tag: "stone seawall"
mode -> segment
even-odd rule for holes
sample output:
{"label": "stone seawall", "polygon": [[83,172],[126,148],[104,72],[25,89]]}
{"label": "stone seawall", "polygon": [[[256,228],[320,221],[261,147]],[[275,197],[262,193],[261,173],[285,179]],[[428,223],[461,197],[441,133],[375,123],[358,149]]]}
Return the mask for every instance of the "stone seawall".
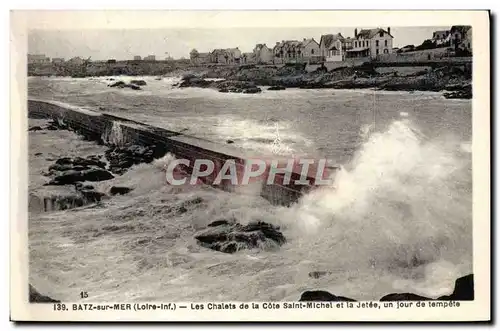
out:
{"label": "stone seawall", "polygon": [[[210,159],[215,165],[214,175],[203,178],[203,182],[212,186],[216,175],[227,159],[234,160],[238,174],[242,173],[246,166],[248,161],[254,157],[250,152],[244,152],[234,147],[194,137],[177,132],[155,127],[131,120],[108,114],[96,112],[59,102],[30,99],[28,103],[28,116],[32,118],[49,118],[63,123],[72,130],[91,140],[107,145],[121,145],[129,143],[148,146],[154,145],[154,155],[158,158],[170,152],[178,158],[189,159],[191,167],[185,168],[188,172],[192,171],[192,166],[197,159]],[[292,183],[300,178],[300,173],[292,171],[290,184],[282,185],[283,174],[277,174],[274,184],[267,184],[263,181],[257,182],[251,185],[234,185],[228,180],[224,180],[216,187],[231,192],[247,194],[258,194],[274,204],[283,205],[289,205],[297,200],[313,187],[309,185],[297,185]],[[309,177],[310,184],[314,182],[313,178]]]}

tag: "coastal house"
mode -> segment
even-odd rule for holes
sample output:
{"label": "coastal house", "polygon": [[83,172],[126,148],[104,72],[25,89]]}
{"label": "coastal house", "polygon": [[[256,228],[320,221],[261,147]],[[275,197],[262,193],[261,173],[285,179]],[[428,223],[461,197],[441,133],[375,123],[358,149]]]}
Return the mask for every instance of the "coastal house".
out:
{"label": "coastal house", "polygon": [[60,64],[65,62],[65,59],[63,58],[52,58],[52,63],[56,64]]}
{"label": "coastal house", "polygon": [[320,48],[319,45],[313,38],[309,39],[304,38],[302,41],[294,40],[282,40],[282,42],[277,42],[273,49],[274,59],[274,63],[280,64],[287,63],[313,63],[320,62],[321,60]]}
{"label": "coastal house", "polygon": [[[327,56],[328,58],[330,48],[332,48],[333,44],[337,42],[338,41],[345,39],[340,33],[336,34],[330,34],[322,35],[320,38],[320,44],[319,42],[320,48],[320,54],[325,60]],[[341,50],[342,45],[338,45],[338,42],[336,46],[339,46]]]}
{"label": "coastal house", "polygon": [[437,45],[435,46],[440,46],[445,44],[449,42],[450,40],[450,30],[439,30],[441,31],[437,31],[433,32],[433,34],[432,41]]}
{"label": "coastal house", "polygon": [[210,54],[210,62],[212,63],[227,64],[240,64],[241,52],[237,46],[236,48],[218,49],[214,49]]}
{"label": "coastal house", "polygon": [[253,58],[255,59],[255,63],[266,64],[273,63],[273,50],[269,49],[266,44],[257,44],[253,50]]}
{"label": "coastal house", "polygon": [[46,63],[50,63],[50,59],[48,56],[47,58],[45,54],[28,54],[28,60],[27,58],[28,64],[33,64],[38,63],[36,64]]}
{"label": "coastal house", "polygon": [[203,53],[198,52],[196,49],[193,49],[190,53],[190,59],[191,63],[197,65],[209,63],[211,62],[211,58],[210,53],[207,52]]}
{"label": "coastal house", "polygon": [[[255,54],[254,52],[244,52],[241,57],[240,64],[254,64],[256,63],[256,59]],[[271,60],[272,62],[272,59]]]}
{"label": "coastal house", "polygon": [[141,56],[134,56],[133,59],[135,61],[141,61],[142,57],[141,59]]}
{"label": "coastal house", "polygon": [[471,26],[460,26],[456,25],[458,26],[452,26],[450,30],[450,44],[455,50],[459,48],[463,41],[463,40],[467,38],[467,33],[470,29],[471,31]]}
{"label": "coastal house", "polygon": [[358,32],[357,27],[354,31],[354,38],[351,49],[346,49],[346,58],[361,58],[365,57],[375,59],[379,55],[392,53],[393,43],[393,37],[390,32],[390,27],[385,30],[380,28],[368,29],[363,29]]}
{"label": "coastal house", "polygon": [[68,60],[67,63],[71,64],[72,65],[83,65],[85,62],[85,60],[80,57],[76,56],[78,57],[74,57]]}
{"label": "coastal house", "polygon": [[472,28],[469,28],[466,32],[464,37],[459,47],[462,51],[466,51],[472,53]]}
{"label": "coastal house", "polygon": [[344,44],[345,38],[339,33],[334,35],[332,34],[322,35],[320,39],[320,54],[323,60],[327,62],[339,61],[343,61],[344,57]]}
{"label": "coastal house", "polygon": [[142,60],[147,61],[156,61],[156,59],[155,55],[149,55],[143,58],[145,59]]}

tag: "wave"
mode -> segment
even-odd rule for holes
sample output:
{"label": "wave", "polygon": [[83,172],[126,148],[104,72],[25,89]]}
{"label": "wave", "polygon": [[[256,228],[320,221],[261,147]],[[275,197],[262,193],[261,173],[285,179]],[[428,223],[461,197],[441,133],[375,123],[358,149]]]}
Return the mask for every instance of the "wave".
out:
{"label": "wave", "polygon": [[[307,259],[317,261],[331,268],[344,268],[348,270],[377,270],[416,279],[421,283],[431,284],[444,273],[454,273],[450,279],[456,276],[458,263],[470,269],[472,246],[472,202],[470,170],[466,161],[442,148],[441,142],[425,140],[409,121],[394,121],[387,131],[371,134],[355,155],[352,161],[343,167],[335,177],[333,186],[318,189],[303,197],[296,205],[284,210],[279,222],[295,235],[295,244],[308,253]],[[442,268],[444,272],[435,272],[436,265]]]}

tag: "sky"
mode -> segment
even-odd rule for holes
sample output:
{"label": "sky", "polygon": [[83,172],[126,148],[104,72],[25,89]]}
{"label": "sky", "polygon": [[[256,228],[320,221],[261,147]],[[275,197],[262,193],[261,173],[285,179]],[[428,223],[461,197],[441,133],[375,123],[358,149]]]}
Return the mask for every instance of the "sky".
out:
{"label": "sky", "polygon": [[[243,52],[251,52],[257,43],[266,43],[271,49],[277,41],[286,40],[301,40],[305,38],[313,38],[319,43],[322,34],[335,34],[339,32],[345,37],[354,37],[354,28],[331,27],[305,28],[219,28],[215,29],[185,28],[153,29],[107,29],[57,30],[30,30],[28,34],[28,54],[45,54],[48,58],[61,57],[67,59],[76,56],[98,60],[114,59],[121,60],[131,59],[137,55],[143,57],[149,55],[155,55],[157,59],[163,59],[168,56],[176,58],[189,58],[189,53],[194,47],[200,52],[208,52],[215,48],[229,48],[238,47]],[[447,26],[427,27],[391,27],[394,47],[400,47],[411,44],[419,45],[426,39],[431,39],[433,31],[449,29]],[[358,31],[364,28],[374,28],[359,26]],[[386,25],[379,27],[387,29]]]}

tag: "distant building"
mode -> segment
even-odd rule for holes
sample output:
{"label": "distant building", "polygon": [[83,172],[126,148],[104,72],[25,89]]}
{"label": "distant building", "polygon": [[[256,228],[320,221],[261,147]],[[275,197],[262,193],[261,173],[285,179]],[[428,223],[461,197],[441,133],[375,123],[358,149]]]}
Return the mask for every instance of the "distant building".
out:
{"label": "distant building", "polygon": [[346,49],[346,58],[367,57],[374,59],[379,55],[392,53],[393,43],[393,37],[390,33],[390,27],[385,30],[380,28],[368,29],[363,29],[358,32],[355,28],[354,34],[354,38],[351,49]]}
{"label": "distant building", "polygon": [[109,64],[115,64],[117,62],[116,59],[108,59],[107,62]]}
{"label": "distant building", "polygon": [[193,49],[190,53],[190,59],[191,63],[197,65],[201,64],[210,63],[210,53],[200,53],[195,49]]}
{"label": "distant building", "polygon": [[65,61],[65,59],[63,58],[52,58],[52,63],[57,64],[64,63]]}
{"label": "distant building", "polygon": [[229,64],[239,64],[242,54],[238,47],[234,48],[220,49],[214,49],[210,54],[210,62],[212,63]]}
{"label": "distant building", "polygon": [[309,39],[304,38],[302,41],[294,40],[282,40],[281,42],[277,42],[273,49],[274,59],[274,63],[302,63],[307,62],[311,63],[321,61],[320,46],[313,38]]}
{"label": "distant building", "polygon": [[75,65],[81,65],[85,63],[85,60],[79,57],[74,57],[70,59],[67,62],[67,63]]}
{"label": "distant building", "polygon": [[141,59],[141,56],[134,56],[133,59],[135,61],[141,61],[142,57]]}
{"label": "distant building", "polygon": [[47,58],[45,54],[28,54],[28,64],[41,63],[50,63],[50,59],[48,56]]}
{"label": "distant building", "polygon": [[[257,44],[253,50],[253,54],[252,58],[255,63],[259,63],[266,64],[273,63],[273,51],[269,48],[268,48],[266,44]],[[245,56],[247,57],[246,61],[248,61],[248,57],[249,55]]]}
{"label": "distant building", "polygon": [[432,40],[437,46],[442,45],[450,41],[450,30],[440,30],[442,31],[437,31],[433,32],[433,35]]}
{"label": "distant building", "polygon": [[460,49],[472,53],[472,28],[469,28],[466,32],[464,37],[463,38],[461,43],[459,46]]}
{"label": "distant building", "polygon": [[[255,53],[253,52],[244,52],[241,57],[240,64],[255,64],[256,62]],[[271,60],[272,62],[272,59]]]}
{"label": "distant building", "polygon": [[149,55],[143,58],[145,59],[142,60],[147,61],[156,61],[156,59],[155,55]]}
{"label": "distant building", "polygon": [[459,48],[462,43],[463,40],[467,38],[467,33],[470,29],[471,31],[471,26],[452,26],[450,30],[450,43],[452,47],[456,49]]}
{"label": "distant building", "polygon": [[320,54],[323,60],[328,62],[337,61],[344,61],[344,51],[343,46],[346,39],[339,33],[335,35],[332,34],[322,35],[320,39]]}

